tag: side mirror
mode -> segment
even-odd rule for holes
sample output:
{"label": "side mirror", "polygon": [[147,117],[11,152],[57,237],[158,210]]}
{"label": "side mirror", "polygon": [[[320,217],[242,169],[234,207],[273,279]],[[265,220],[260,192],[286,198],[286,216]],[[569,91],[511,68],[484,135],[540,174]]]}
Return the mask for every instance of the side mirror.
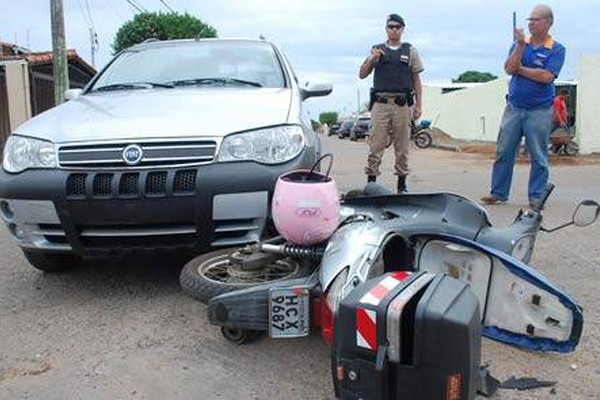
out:
{"label": "side mirror", "polygon": [[585,200],[580,202],[573,213],[572,220],[569,222],[554,228],[548,229],[541,227],[540,230],[550,233],[566,227],[572,225],[580,227],[588,226],[595,222],[600,214],[600,204],[593,200]]}
{"label": "side mirror", "polygon": [[572,220],[574,225],[580,227],[584,227],[590,225],[595,222],[600,214],[600,205],[596,201],[590,200],[584,200],[578,205],[573,214]]}
{"label": "side mirror", "polygon": [[83,90],[81,89],[68,89],[70,90],[66,90],[64,96],[66,101],[67,100],[72,100],[78,98],[81,94]]}
{"label": "side mirror", "polygon": [[300,88],[300,92],[303,100],[304,100],[310,97],[327,96],[332,92],[333,88],[331,83],[327,81],[321,80],[313,80],[311,81],[306,81]]}

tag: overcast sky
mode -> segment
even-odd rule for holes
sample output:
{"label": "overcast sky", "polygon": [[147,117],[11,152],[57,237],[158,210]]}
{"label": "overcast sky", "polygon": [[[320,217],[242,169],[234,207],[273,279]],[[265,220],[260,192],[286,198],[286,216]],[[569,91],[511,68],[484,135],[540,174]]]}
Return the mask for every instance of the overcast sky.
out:
{"label": "overcast sky", "polygon": [[[466,70],[480,70],[503,76],[502,65],[510,45],[513,11],[517,13],[517,25],[526,28],[526,18],[536,2],[481,0],[472,0],[392,2],[388,0],[221,0],[210,1],[189,0],[131,0],[146,10],[168,12],[166,4],[175,11],[189,13],[216,28],[220,37],[258,37],[260,33],[277,44],[287,55],[301,80],[312,77],[328,79],[334,84],[334,92],[328,97],[307,100],[307,105],[315,117],[320,111],[335,110],[346,113],[356,109],[358,100],[365,102],[372,77],[359,81],[357,75],[360,64],[368,54],[371,45],[385,41],[385,16],[393,11],[402,15],[407,24],[403,40],[411,43],[419,50],[426,69],[422,76],[424,82],[448,82]],[[111,59],[111,46],[119,27],[138,12],[125,0],[64,0],[67,47],[76,49],[80,56],[91,63],[89,28],[92,23],[98,36],[100,47],[96,57],[96,67],[100,68]],[[567,59],[559,80],[577,79],[577,59],[584,54],[600,54],[600,0],[564,0],[547,2],[554,8],[555,20],[552,35],[567,47]],[[21,45],[35,51],[51,50],[50,0],[0,0],[0,40]]]}

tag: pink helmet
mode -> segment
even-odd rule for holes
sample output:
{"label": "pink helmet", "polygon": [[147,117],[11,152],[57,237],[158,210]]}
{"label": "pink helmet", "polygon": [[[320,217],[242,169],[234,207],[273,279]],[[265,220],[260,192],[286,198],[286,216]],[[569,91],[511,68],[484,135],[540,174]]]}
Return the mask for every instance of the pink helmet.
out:
{"label": "pink helmet", "polygon": [[[300,245],[310,245],[322,242],[328,239],[338,226],[339,198],[335,182],[329,175],[330,166],[326,174],[315,172],[314,169],[293,171],[282,175],[278,178],[275,188],[272,201],[272,214],[275,226],[279,233],[289,242]],[[315,166],[326,156],[332,157],[331,154],[325,154],[316,162]]]}

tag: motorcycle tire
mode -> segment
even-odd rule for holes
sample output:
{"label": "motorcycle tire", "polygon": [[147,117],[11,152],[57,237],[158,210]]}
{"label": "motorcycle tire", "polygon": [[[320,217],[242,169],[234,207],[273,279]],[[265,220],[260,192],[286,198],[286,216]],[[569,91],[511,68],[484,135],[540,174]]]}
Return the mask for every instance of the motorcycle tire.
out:
{"label": "motorcycle tire", "polygon": [[422,148],[422,149],[430,147],[432,144],[432,137],[430,133],[424,130],[419,132],[414,136],[414,141],[417,147]]}
{"label": "motorcycle tire", "polygon": [[255,286],[283,280],[298,278],[309,274],[310,270],[296,260],[289,258],[283,258],[269,264],[258,270],[246,271],[240,269],[236,264],[232,263],[229,259],[233,253],[242,249],[242,247],[217,250],[198,256],[187,263],[180,272],[180,284],[183,291],[201,302],[206,303],[212,298],[218,295]]}
{"label": "motorcycle tire", "polygon": [[577,143],[572,142],[568,142],[564,147],[564,151],[567,155],[572,156],[576,155],[579,153],[579,149]]}

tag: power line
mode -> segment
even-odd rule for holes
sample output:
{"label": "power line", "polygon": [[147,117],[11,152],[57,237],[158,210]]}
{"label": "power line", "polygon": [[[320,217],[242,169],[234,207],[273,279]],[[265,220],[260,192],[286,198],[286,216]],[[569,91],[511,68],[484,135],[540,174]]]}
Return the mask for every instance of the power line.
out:
{"label": "power line", "polygon": [[130,0],[133,2],[140,8],[144,11],[142,12],[148,12],[148,11],[142,4],[140,0]]}
{"label": "power line", "polygon": [[133,0],[126,0],[128,4],[138,11],[139,13],[144,12],[138,5],[133,2]]}
{"label": "power line", "polygon": [[89,18],[90,23],[92,30],[94,30],[95,32],[95,28],[92,15],[89,4],[89,1],[87,0],[85,0],[85,3]]}
{"label": "power line", "polygon": [[84,9],[82,5],[80,0],[77,0],[77,3],[82,13],[85,23],[88,27],[88,28],[91,27],[91,22],[89,21]]}
{"label": "power line", "polygon": [[104,0],[104,1],[118,18],[124,22],[128,19],[125,18],[116,10],[111,1],[107,0]]}
{"label": "power line", "polygon": [[175,12],[166,2],[166,0],[159,0],[167,9],[173,13]]}

